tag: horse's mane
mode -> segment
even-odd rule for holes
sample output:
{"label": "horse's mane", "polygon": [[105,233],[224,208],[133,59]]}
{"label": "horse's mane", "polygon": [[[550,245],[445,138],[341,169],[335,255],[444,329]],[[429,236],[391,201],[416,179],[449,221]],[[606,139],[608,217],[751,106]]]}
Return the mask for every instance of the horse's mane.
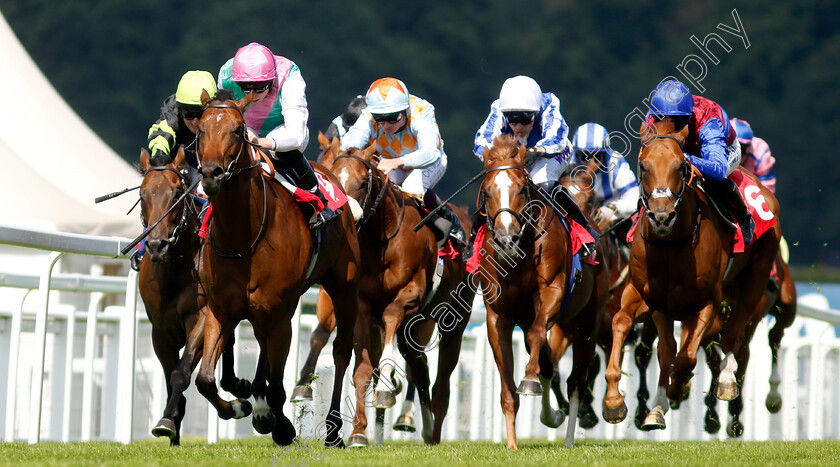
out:
{"label": "horse's mane", "polygon": [[656,136],[671,136],[679,140],[681,144],[684,143],[687,131],[683,134],[687,127],[683,127],[679,131],[675,131],[675,125],[673,121],[668,115],[652,123],[645,121],[640,129],[640,138],[644,146],[653,141]]}
{"label": "horse's mane", "polygon": [[226,89],[222,88],[218,90],[216,96],[208,102],[208,104],[224,102],[230,100],[236,101],[233,91]]}
{"label": "horse's mane", "polygon": [[508,161],[517,157],[519,150],[517,143],[517,139],[512,135],[500,135],[493,139],[493,145],[485,151],[484,156],[485,162],[501,162]]}

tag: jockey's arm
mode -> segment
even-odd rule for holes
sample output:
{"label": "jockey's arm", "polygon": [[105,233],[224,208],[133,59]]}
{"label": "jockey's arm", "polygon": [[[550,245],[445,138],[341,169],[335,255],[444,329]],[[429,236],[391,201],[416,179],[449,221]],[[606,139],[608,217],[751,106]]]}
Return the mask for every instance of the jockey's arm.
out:
{"label": "jockey's arm", "polygon": [[148,132],[147,145],[151,156],[171,160],[170,153],[177,143],[177,136],[176,131],[173,125],[177,125],[178,112],[173,95],[166,99],[162,105],[160,117],[150,128]]}
{"label": "jockey's arm", "polygon": [[715,181],[722,181],[727,175],[727,151],[726,136],[723,132],[723,125],[719,119],[715,118],[706,122],[698,131],[698,135],[700,142],[700,156],[691,155],[689,156],[692,163],[701,173],[706,178]]}
{"label": "jockey's arm", "polygon": [[305,94],[306,85],[299,71],[294,69],[289,75],[283,84],[281,90],[281,102],[284,124],[279,126],[268,133],[266,138],[272,140],[268,143],[274,146],[267,148],[282,152],[294,150],[304,151],[308,143],[309,135],[307,124],[309,114]]}
{"label": "jockey's arm", "polygon": [[613,196],[605,203],[614,206],[616,218],[623,218],[628,217],[635,213],[638,204],[639,192],[639,188],[637,180],[628,163],[622,158],[615,169],[615,174],[610,174],[610,180]]}
{"label": "jockey's arm", "polygon": [[341,139],[341,145],[340,150],[343,151],[353,148],[363,149],[370,144],[374,129],[371,114],[364,110],[356,122]]}
{"label": "jockey's arm", "polygon": [[473,152],[483,163],[483,155],[486,150],[491,147],[494,138],[502,134],[502,126],[504,123],[504,118],[498,107],[498,101],[491,103],[491,111],[476,133],[474,140],[474,145]]}

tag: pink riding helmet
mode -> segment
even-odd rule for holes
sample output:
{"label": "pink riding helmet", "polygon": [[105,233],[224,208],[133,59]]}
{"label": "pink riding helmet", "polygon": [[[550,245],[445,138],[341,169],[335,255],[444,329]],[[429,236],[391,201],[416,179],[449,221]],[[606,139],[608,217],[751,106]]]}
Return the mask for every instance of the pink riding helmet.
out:
{"label": "pink riding helmet", "polygon": [[231,79],[235,82],[259,82],[270,81],[274,79],[276,74],[274,55],[268,48],[256,42],[253,42],[239,49],[235,55],[232,67],[232,74]]}

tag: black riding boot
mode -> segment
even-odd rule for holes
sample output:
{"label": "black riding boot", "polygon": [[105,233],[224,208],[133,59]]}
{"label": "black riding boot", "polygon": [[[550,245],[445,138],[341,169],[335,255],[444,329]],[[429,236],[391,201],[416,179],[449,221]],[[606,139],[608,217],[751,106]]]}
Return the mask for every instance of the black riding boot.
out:
{"label": "black riding boot", "polygon": [[[438,242],[438,249],[445,247],[447,241],[450,236],[458,242],[462,246],[466,245],[466,236],[458,218],[445,203],[436,213],[437,217],[432,221],[432,225],[443,234],[441,239]],[[424,196],[423,203],[425,208],[431,211],[437,208],[442,202],[437,196],[432,189],[429,189]]]}
{"label": "black riding boot", "polygon": [[600,234],[592,228],[587,218],[577,204],[574,198],[563,185],[561,185],[556,182],[546,182],[539,184],[542,189],[551,194],[552,199],[566,216],[572,219],[586,229],[594,239],[593,243],[586,246],[589,251],[594,251],[594,248],[598,241]]}
{"label": "black riding boot", "polygon": [[482,212],[477,212],[474,221],[473,219],[472,227],[469,239],[466,249],[464,253],[464,258],[465,262],[469,260],[473,254],[475,240],[477,233],[481,226],[485,225],[487,219],[486,215],[482,215]]}
{"label": "black riding boot", "polygon": [[745,203],[736,183],[728,177],[719,182],[714,182],[711,184],[714,192],[718,195],[718,199],[726,202],[730,207],[740,226],[742,233],[745,245],[749,245],[753,240],[755,225],[754,221]]}
{"label": "black riding boot", "polygon": [[318,230],[324,226],[331,219],[337,215],[328,205],[325,197],[319,188],[316,176],[311,166],[308,161],[299,150],[284,152],[276,152],[275,155],[285,166],[291,170],[297,179],[300,188],[304,189],[317,196],[324,205],[324,209],[319,213],[313,213],[308,222],[311,230]]}

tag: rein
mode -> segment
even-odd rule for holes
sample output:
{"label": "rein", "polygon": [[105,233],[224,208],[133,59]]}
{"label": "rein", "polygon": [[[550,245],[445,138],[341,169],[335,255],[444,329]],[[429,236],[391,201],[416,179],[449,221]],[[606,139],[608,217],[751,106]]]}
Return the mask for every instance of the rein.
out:
{"label": "rein", "polygon": [[[373,168],[367,161],[360,157],[349,154],[336,157],[334,161],[345,158],[359,161],[366,167],[368,174],[367,180],[369,189],[366,192],[365,198],[361,209],[368,212],[356,223],[357,229],[357,233],[361,231],[362,227],[372,218],[391,183],[387,179],[383,180],[378,174],[376,178],[383,185],[369,210],[368,205],[371,197],[374,177]],[[386,236],[382,243],[388,242],[396,236],[399,232],[405,216],[405,202],[402,196],[394,196],[402,200],[401,207],[402,210],[398,224],[393,234]]]}

